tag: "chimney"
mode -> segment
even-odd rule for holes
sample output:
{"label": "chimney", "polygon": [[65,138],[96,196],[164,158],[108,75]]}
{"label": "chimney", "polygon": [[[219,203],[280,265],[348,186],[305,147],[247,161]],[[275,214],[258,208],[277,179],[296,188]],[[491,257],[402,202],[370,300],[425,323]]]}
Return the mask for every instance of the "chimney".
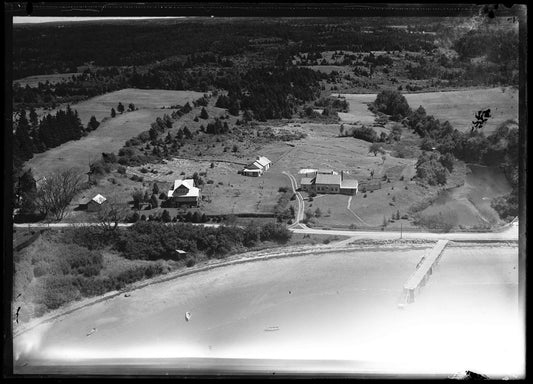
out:
{"label": "chimney", "polygon": [[343,181],[344,171],[341,171],[341,181]]}

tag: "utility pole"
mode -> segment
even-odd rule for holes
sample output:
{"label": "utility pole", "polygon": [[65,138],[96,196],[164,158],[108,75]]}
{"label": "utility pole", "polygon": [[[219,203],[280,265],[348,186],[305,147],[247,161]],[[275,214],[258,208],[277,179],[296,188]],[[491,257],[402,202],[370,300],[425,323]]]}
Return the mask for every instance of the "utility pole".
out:
{"label": "utility pole", "polygon": [[403,225],[401,222],[401,234],[400,239],[404,238],[403,237]]}

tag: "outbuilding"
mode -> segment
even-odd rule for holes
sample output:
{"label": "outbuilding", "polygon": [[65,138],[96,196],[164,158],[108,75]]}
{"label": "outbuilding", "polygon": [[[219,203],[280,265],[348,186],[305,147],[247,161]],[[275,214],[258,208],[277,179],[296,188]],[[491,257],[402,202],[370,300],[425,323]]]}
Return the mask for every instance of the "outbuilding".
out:
{"label": "outbuilding", "polygon": [[100,194],[98,194],[92,198],[87,204],[87,211],[90,212],[96,212],[100,210],[102,206],[103,206],[107,203],[107,199],[103,196]]}

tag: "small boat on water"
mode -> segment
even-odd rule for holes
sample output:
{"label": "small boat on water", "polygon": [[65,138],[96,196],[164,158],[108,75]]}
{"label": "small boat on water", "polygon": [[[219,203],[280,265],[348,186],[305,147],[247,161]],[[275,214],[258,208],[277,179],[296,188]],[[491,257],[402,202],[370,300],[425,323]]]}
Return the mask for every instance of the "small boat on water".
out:
{"label": "small boat on water", "polygon": [[191,316],[190,312],[186,312],[185,315],[185,320],[188,321],[190,320]]}

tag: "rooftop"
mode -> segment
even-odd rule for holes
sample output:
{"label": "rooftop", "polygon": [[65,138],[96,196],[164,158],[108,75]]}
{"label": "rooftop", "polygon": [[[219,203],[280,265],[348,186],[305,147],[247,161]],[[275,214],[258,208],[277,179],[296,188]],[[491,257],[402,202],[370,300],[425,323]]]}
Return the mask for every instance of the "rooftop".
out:
{"label": "rooftop", "polygon": [[341,188],[354,189],[358,188],[358,181],[354,179],[345,179],[341,181]]}
{"label": "rooftop", "polygon": [[199,188],[195,187],[194,186],[194,180],[192,179],[187,179],[183,180],[179,179],[175,180],[174,184],[173,189],[169,190],[168,194],[166,195],[169,197],[173,197],[174,193],[175,190],[181,186],[185,186],[187,189],[187,193],[185,194],[181,194],[178,196],[183,197],[198,197],[199,195]]}
{"label": "rooftop", "polygon": [[340,185],[341,181],[341,176],[339,175],[318,173],[316,177],[316,180],[315,184],[333,184]]}
{"label": "rooftop", "polygon": [[261,170],[265,167],[258,161],[257,160],[252,163],[248,164],[245,168],[246,170],[250,170],[256,168],[257,170]]}
{"label": "rooftop", "polygon": [[105,197],[100,194],[98,194],[92,198],[92,202],[93,201],[100,205],[107,200]]}
{"label": "rooftop", "polygon": [[313,181],[314,178],[312,178],[304,177],[303,179],[302,177],[300,184],[303,185],[311,185]]}
{"label": "rooftop", "polygon": [[263,156],[258,156],[256,160],[260,165],[265,166],[271,163],[271,161],[267,158]]}

